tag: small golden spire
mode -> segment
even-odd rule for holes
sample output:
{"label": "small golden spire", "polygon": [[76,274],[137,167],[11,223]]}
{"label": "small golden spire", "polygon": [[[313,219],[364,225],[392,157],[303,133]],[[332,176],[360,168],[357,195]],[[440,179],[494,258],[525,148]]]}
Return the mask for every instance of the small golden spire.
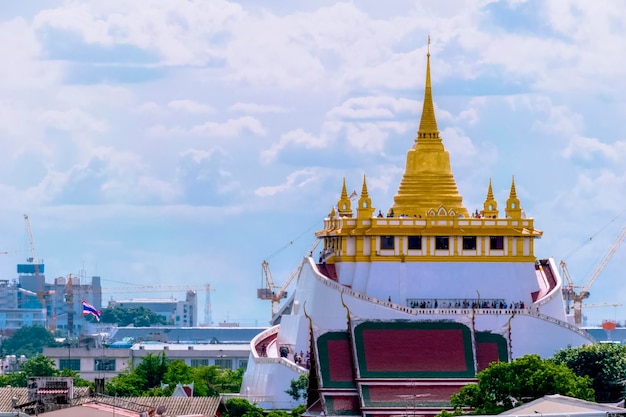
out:
{"label": "small golden spire", "polygon": [[352,217],[353,215],[351,205],[351,201],[347,193],[346,180],[344,176],[342,189],[340,198],[337,204],[339,216],[342,217]]}
{"label": "small golden spire", "polygon": [[362,219],[369,219],[373,216],[374,209],[372,206],[371,199],[369,198],[366,181],[366,176],[364,175],[363,183],[360,197],[358,201],[357,218]]}
{"label": "small golden spire", "polygon": [[494,197],[492,189],[492,181],[490,177],[489,184],[486,198],[483,205],[483,209],[482,213],[484,217],[489,218],[497,218],[498,216],[497,203]]}
{"label": "small golden spire", "polygon": [[512,218],[516,218],[518,219],[522,217],[522,211],[520,201],[517,196],[514,179],[513,175],[511,186],[509,197],[506,203],[506,210],[505,210],[507,217]]}

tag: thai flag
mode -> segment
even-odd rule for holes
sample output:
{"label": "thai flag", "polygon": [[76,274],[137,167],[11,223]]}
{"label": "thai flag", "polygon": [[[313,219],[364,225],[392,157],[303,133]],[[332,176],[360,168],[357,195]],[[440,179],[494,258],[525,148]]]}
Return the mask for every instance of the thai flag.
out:
{"label": "thai flag", "polygon": [[87,302],[87,301],[83,300],[83,316],[89,315],[90,314],[94,316],[98,320],[96,321],[100,321],[101,312],[92,305]]}

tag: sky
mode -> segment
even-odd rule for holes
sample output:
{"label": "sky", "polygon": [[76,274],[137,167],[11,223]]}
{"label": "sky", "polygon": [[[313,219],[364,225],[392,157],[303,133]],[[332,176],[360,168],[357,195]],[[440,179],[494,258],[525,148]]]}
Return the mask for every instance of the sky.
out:
{"label": "sky", "polygon": [[[45,262],[47,281],[64,276],[101,276],[106,300],[136,297],[183,297],[171,287],[198,288],[202,308],[209,293],[212,321],[267,326],[271,313],[269,302],[256,299],[256,290],[265,284],[261,264],[267,259],[274,282],[280,286],[314,243],[314,233],[337,200],[345,177],[348,189],[359,191],[365,174],[374,207],[386,210],[392,203],[418,126],[424,87],[427,40],[430,35],[432,84],[437,120],[465,206],[472,212],[482,206],[490,178],[497,201],[503,208],[513,178],[525,212],[545,234],[535,245],[536,257],[564,260],[576,285],[586,284],[626,224],[626,125],[622,116],[626,113],[626,8],[625,2],[551,1],[297,1],[95,1],[26,0],[3,3],[0,13],[0,237],[0,278],[16,279],[16,265],[31,255],[24,214],[28,214],[37,257]],[[626,288],[623,284],[626,244],[617,249],[592,286],[588,303],[602,305],[584,309],[590,325],[606,319],[626,321]],[[129,290],[133,286],[158,286],[152,293]]]}

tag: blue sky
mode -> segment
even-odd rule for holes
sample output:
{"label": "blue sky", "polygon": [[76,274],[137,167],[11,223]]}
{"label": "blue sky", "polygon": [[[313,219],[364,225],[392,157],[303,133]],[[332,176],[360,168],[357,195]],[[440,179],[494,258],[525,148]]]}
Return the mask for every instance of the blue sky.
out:
{"label": "blue sky", "polygon": [[[625,169],[626,28],[623,22],[626,7],[619,2],[553,1],[400,1],[319,2],[187,1],[39,1],[12,2],[0,11],[0,198],[1,250],[0,277],[15,278],[15,266],[29,255],[23,213],[29,214],[38,256],[45,260],[47,279],[72,274],[100,275],[106,287],[137,285],[212,285],[212,321],[238,321],[243,325],[266,324],[271,310],[267,302],[256,300],[256,288],[262,285],[261,261],[268,259],[275,282],[282,283],[313,243],[313,234],[338,198],[344,176],[350,189],[359,190],[365,173],[374,206],[386,210],[392,202],[418,123],[422,101],[427,37],[431,36],[433,90],[438,122],[465,205],[471,211],[481,206],[491,177],[497,200],[503,205],[513,176],[525,211],[545,233],[536,246],[536,256],[565,260],[576,284],[584,285],[626,222]],[[590,322],[626,318],[626,290],[622,284],[626,247],[618,250],[591,289],[590,303],[621,303],[625,306],[586,309]],[[108,297],[123,298],[134,294],[112,292]]]}

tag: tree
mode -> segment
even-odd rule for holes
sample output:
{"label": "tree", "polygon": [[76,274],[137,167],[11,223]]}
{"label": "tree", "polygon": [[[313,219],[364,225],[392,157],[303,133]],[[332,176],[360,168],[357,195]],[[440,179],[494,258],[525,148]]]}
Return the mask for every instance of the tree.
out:
{"label": "tree", "polygon": [[101,322],[117,324],[119,326],[125,326],[132,325],[136,327],[148,327],[154,325],[166,324],[166,319],[161,315],[156,313],[152,310],[142,307],[135,307],[131,308],[121,307],[110,307],[102,310],[101,315]]}
{"label": "tree", "polygon": [[595,400],[598,402],[618,402],[624,395],[624,379],[626,375],[626,346],[613,344],[602,344],[586,345],[574,348],[569,347],[558,352],[554,355],[554,360],[558,363],[562,363],[568,366],[577,376],[589,376],[592,380],[595,393]]}
{"label": "tree", "polygon": [[290,382],[290,388],[284,392],[288,394],[296,401],[307,398],[308,380],[308,374],[302,374],[296,379],[292,379]]}
{"label": "tree", "polygon": [[247,417],[263,417],[263,409],[256,406],[245,399],[241,398],[232,398],[226,401],[225,406],[226,410],[225,417],[243,417],[244,415]]}
{"label": "tree", "polygon": [[168,368],[168,364],[166,356],[163,352],[158,355],[149,354],[143,358],[139,365],[134,369],[134,373],[144,382],[143,389],[148,389],[160,386],[164,376]]}
{"label": "tree", "polygon": [[590,378],[578,376],[566,366],[549,359],[541,359],[537,354],[523,356],[511,362],[501,362],[495,363],[477,374],[478,383],[464,386],[458,394],[452,395],[451,402],[455,409],[472,408],[476,414],[497,414],[549,394],[559,394],[586,400],[593,400],[594,394]]}
{"label": "tree", "polygon": [[24,374],[27,379],[31,377],[49,377],[58,375],[58,371],[55,367],[55,364],[53,360],[43,355],[39,355],[27,361],[21,366],[20,371]]}
{"label": "tree", "polygon": [[44,347],[54,347],[58,345],[52,333],[41,326],[25,326],[16,330],[12,336],[4,340],[2,344],[2,349],[6,355],[15,355],[17,356],[24,355],[28,358],[34,357],[42,353]]}

